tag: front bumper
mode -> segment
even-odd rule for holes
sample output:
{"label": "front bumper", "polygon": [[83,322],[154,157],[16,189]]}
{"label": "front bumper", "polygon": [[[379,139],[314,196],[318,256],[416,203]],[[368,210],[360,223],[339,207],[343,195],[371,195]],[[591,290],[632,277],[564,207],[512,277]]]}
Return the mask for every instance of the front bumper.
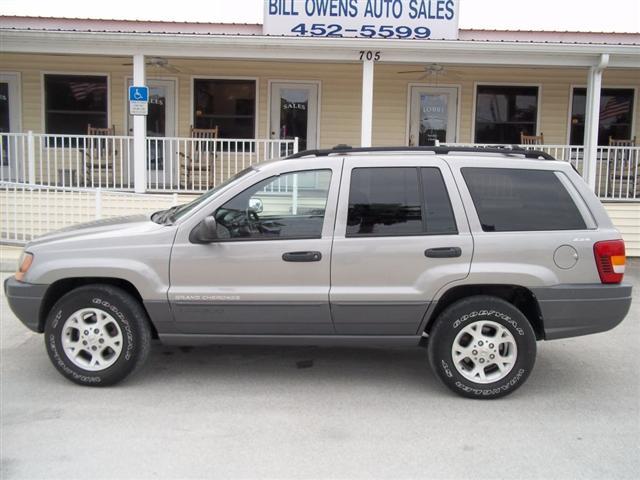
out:
{"label": "front bumper", "polygon": [[602,332],[612,329],[622,321],[628,312],[632,301],[632,286],[625,284],[614,285],[596,284],[570,284],[551,287],[531,289],[538,301],[543,319],[546,340],[556,339],[579,336]]}
{"label": "front bumper", "polygon": [[17,280],[13,277],[8,277],[4,283],[4,289],[10,308],[22,323],[34,332],[43,333],[43,326],[40,321],[40,310],[48,285],[24,283]]}

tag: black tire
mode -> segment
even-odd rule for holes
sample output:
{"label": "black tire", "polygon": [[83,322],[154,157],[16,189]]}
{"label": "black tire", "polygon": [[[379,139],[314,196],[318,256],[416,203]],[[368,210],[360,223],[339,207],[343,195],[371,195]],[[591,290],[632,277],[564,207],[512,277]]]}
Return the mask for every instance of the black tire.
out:
{"label": "black tire", "polygon": [[[438,317],[430,332],[428,344],[428,356],[431,367],[435,374],[449,389],[464,397],[480,399],[494,399],[510,394],[523,384],[534,367],[536,352],[536,336],[527,318],[513,305],[499,298],[490,296],[474,296],[459,301],[446,308]],[[475,382],[459,373],[457,365],[469,372],[477,364],[469,357],[455,365],[451,348],[461,330],[481,320],[485,320],[499,324],[508,330],[515,341],[517,352],[515,361],[511,369],[505,376],[494,381],[485,380],[490,383]],[[492,362],[496,360],[485,360],[489,354],[496,354],[485,343],[473,352],[480,352],[481,357],[476,357],[478,362]],[[458,341],[467,340],[471,347],[465,345],[466,348],[475,348],[476,339],[462,333]],[[497,366],[487,364],[490,374],[498,377],[505,374],[495,370]],[[485,331],[491,336],[493,329],[485,327]]]}
{"label": "black tire", "polygon": [[[145,311],[136,298],[121,288],[108,285],[97,284],[80,287],[67,293],[57,302],[48,314],[45,327],[45,343],[48,354],[53,364],[62,375],[76,383],[89,386],[105,386],[112,385],[122,380],[141,366],[148,356],[151,344],[151,335],[148,318]],[[96,371],[85,369],[73,362],[64,349],[62,342],[62,334],[69,335],[69,329],[63,332],[65,321],[73,314],[82,309],[97,309],[110,315],[120,329],[122,340],[119,354],[112,353],[113,363],[102,370]],[[111,321],[110,328],[115,328]],[[72,328],[71,334],[76,335]]]}

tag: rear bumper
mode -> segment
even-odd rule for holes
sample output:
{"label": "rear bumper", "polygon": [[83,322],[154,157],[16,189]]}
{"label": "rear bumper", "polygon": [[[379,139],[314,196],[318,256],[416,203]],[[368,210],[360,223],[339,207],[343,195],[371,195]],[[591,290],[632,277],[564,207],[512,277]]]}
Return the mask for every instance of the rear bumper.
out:
{"label": "rear bumper", "polygon": [[14,277],[8,277],[4,283],[4,289],[10,308],[22,323],[31,330],[40,333],[43,331],[40,322],[40,310],[44,296],[49,285],[33,284],[25,283],[17,281]]}
{"label": "rear bumper", "polygon": [[602,332],[612,329],[620,323],[628,313],[632,299],[632,286],[625,284],[615,285],[593,284],[569,284],[543,288],[537,288],[531,289],[538,301],[542,315],[546,340],[556,339],[579,336]]}

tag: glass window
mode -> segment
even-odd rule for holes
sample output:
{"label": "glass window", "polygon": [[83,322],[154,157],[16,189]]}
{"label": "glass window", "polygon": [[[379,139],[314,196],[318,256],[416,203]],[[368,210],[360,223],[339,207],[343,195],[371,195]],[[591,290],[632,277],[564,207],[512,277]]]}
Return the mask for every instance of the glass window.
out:
{"label": "glass window", "polygon": [[538,87],[503,86],[477,86],[475,129],[475,143],[519,144],[521,141],[521,133],[528,135],[535,135],[537,131],[537,119]]}
{"label": "glass window", "polygon": [[256,82],[252,80],[204,79],[194,79],[194,128],[219,128],[219,138],[255,138],[255,116]]}
{"label": "glass window", "polygon": [[470,192],[483,229],[487,232],[565,230],[582,230],[587,228],[577,207],[554,171],[487,168],[462,168],[462,173]]}
{"label": "glass window", "polygon": [[[0,82],[0,133],[8,133],[10,129],[9,92],[9,84],[5,82]],[[9,137],[0,138],[0,165],[5,166],[9,165],[9,153],[8,149]]]}
{"label": "glass window", "polygon": [[[609,145],[609,138],[623,140],[632,138],[631,127],[634,103],[634,89],[601,89],[598,143],[600,145]],[[583,145],[584,141],[586,102],[586,88],[574,88],[573,93],[570,132],[570,145]]]}
{"label": "glass window", "polygon": [[89,124],[95,127],[104,128],[108,127],[108,85],[106,76],[80,75],[68,75],[46,74],[44,78],[45,98],[45,133],[81,135],[87,134],[87,129]]}
{"label": "glass window", "polygon": [[421,168],[423,195],[424,195],[426,232],[429,234],[457,234],[457,229],[451,204],[441,172],[438,168]]}
{"label": "glass window", "polygon": [[357,168],[352,170],[351,177],[348,216],[346,235],[351,236],[371,235],[376,236],[399,236],[423,233],[422,212],[418,178],[418,172],[417,168]]}
{"label": "glass window", "polygon": [[266,179],[254,185],[227,202],[214,213],[218,226],[218,235],[223,239],[252,240],[289,239],[302,238],[320,238],[322,230],[331,177],[331,170],[293,172]]}

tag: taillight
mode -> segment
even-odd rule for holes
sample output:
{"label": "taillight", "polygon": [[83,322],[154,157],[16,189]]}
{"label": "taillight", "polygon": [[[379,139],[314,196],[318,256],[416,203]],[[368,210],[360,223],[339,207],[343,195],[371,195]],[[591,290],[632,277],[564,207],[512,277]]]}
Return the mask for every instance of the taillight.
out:
{"label": "taillight", "polygon": [[619,240],[601,241],[594,244],[594,254],[601,282],[607,284],[616,283],[620,283],[623,278],[625,270],[625,249],[624,240]]}

